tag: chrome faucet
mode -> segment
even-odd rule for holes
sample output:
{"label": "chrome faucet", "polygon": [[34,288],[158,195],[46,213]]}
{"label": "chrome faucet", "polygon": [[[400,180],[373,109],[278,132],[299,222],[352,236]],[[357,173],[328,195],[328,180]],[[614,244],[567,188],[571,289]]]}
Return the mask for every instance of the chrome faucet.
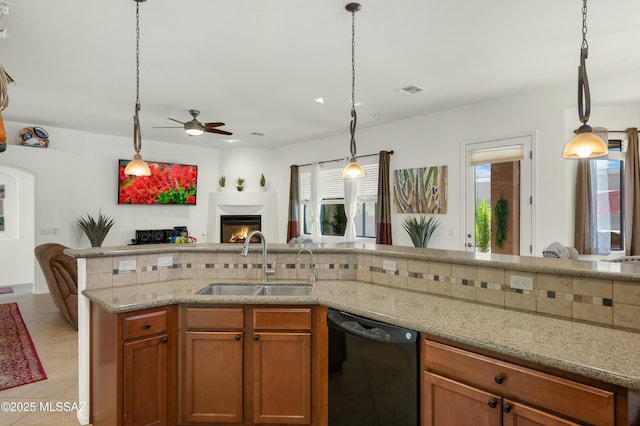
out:
{"label": "chrome faucet", "polygon": [[316,267],[315,256],[311,249],[307,248],[303,248],[298,251],[297,256],[297,260],[300,261],[300,254],[305,251],[309,253],[311,257],[311,265],[310,263],[311,271],[309,281],[314,285],[315,285],[316,279]]}
{"label": "chrome faucet", "polygon": [[248,250],[251,240],[254,235],[259,235],[261,239],[262,245],[263,256],[262,269],[262,282],[266,284],[268,275],[272,275],[276,272],[271,269],[267,269],[267,243],[266,238],[262,232],[255,230],[248,234],[245,240],[241,253],[244,258],[248,255]]}

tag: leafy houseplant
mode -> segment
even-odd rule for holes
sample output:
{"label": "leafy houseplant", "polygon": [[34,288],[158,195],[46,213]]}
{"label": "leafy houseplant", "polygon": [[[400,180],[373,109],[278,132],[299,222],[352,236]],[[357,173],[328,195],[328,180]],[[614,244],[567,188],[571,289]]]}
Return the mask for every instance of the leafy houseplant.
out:
{"label": "leafy houseplant", "polygon": [[236,181],[236,186],[238,191],[243,191],[244,187],[243,187],[245,180],[244,178],[237,178]]}
{"label": "leafy houseplant", "polygon": [[261,176],[259,182],[260,186],[264,191],[264,189],[266,185],[266,179],[264,175],[265,174],[261,174]]}
{"label": "leafy houseplant", "polygon": [[115,222],[112,218],[101,213],[100,210],[97,220],[88,214],[86,218],[82,217],[78,219],[77,223],[90,241],[92,247],[100,247],[109,231]]}
{"label": "leafy houseplant", "polygon": [[224,188],[226,184],[226,177],[223,175],[221,175],[218,181],[219,186],[220,188]]}
{"label": "leafy houseplant", "polygon": [[434,216],[432,216],[427,219],[425,215],[420,215],[419,219],[415,217],[407,217],[403,222],[403,226],[409,235],[415,247],[419,247],[426,248],[434,231],[435,231],[440,224],[440,221]]}
{"label": "leafy houseplant", "polygon": [[476,203],[475,220],[475,240],[476,248],[478,252],[486,253],[490,251],[491,233],[491,210],[486,199],[482,199],[481,201]]}

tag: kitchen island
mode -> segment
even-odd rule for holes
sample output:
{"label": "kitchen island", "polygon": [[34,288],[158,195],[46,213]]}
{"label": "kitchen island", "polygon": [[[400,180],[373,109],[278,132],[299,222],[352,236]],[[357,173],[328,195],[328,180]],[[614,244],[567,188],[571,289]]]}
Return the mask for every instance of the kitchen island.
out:
{"label": "kitchen island", "polygon": [[[120,247],[107,249],[67,250],[68,254],[78,257],[81,283],[86,304],[79,314],[88,324],[90,300],[106,312],[117,314],[170,305],[225,305],[324,306],[414,329],[429,337],[469,349],[476,350],[551,372],[576,376],[630,390],[632,394],[640,388],[640,334],[633,326],[634,298],[640,294],[640,269],[631,265],[467,253],[450,251],[378,246],[309,246],[316,253],[319,279],[312,294],[304,296],[226,296],[196,295],[197,291],[215,281],[258,281],[260,256],[258,247],[252,248],[249,258],[240,258],[237,245],[182,245]],[[299,247],[271,246],[268,262],[276,268],[276,280],[304,280],[310,271],[295,259]],[[88,390],[88,335],[80,348],[80,396]],[[514,290],[508,285],[511,275],[532,277],[534,290]],[[120,271],[121,260],[137,259],[135,271]],[[569,317],[561,308],[567,304],[572,308]],[[622,309],[618,319],[612,311],[619,305]],[[80,342],[88,329],[80,326]],[[161,267],[168,264],[164,258],[171,257],[171,266]],[[546,304],[545,297],[559,305]],[[622,293],[631,300],[619,299]]]}

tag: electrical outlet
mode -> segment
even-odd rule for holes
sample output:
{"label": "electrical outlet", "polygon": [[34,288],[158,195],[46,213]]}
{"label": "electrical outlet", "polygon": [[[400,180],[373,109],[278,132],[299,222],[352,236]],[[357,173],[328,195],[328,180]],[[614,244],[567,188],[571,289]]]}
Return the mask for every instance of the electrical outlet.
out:
{"label": "electrical outlet", "polygon": [[136,269],[136,260],[120,260],[119,263],[119,271],[135,271]]}
{"label": "electrical outlet", "polygon": [[533,291],[533,277],[512,275],[510,277],[510,288]]}
{"label": "electrical outlet", "polygon": [[158,257],[157,262],[157,266],[160,267],[169,267],[173,266],[173,261],[171,256],[166,256],[168,257]]}
{"label": "electrical outlet", "polygon": [[383,260],[383,270],[386,271],[396,271],[397,266],[395,261],[387,260]]}

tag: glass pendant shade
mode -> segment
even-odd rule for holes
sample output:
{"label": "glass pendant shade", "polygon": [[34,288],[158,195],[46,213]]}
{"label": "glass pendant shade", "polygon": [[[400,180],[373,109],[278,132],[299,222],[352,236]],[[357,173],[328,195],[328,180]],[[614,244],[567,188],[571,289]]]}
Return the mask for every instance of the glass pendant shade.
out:
{"label": "glass pendant shade", "polygon": [[186,129],[186,133],[191,136],[199,136],[203,134],[204,133],[202,129],[196,128],[188,128],[190,129]]}
{"label": "glass pendant shade", "polygon": [[608,148],[603,139],[596,134],[592,132],[590,126],[581,126],[578,130],[576,135],[568,142],[563,151],[563,157],[569,159],[592,158],[602,157],[608,154]]}
{"label": "glass pendant shade", "polygon": [[150,176],[151,172],[149,167],[147,163],[143,160],[140,154],[135,154],[134,159],[128,163],[125,169],[125,174],[129,175],[140,176]]}
{"label": "glass pendant shade", "polygon": [[342,175],[343,178],[360,178],[365,176],[365,172],[361,165],[357,161],[353,156],[343,170]]}

